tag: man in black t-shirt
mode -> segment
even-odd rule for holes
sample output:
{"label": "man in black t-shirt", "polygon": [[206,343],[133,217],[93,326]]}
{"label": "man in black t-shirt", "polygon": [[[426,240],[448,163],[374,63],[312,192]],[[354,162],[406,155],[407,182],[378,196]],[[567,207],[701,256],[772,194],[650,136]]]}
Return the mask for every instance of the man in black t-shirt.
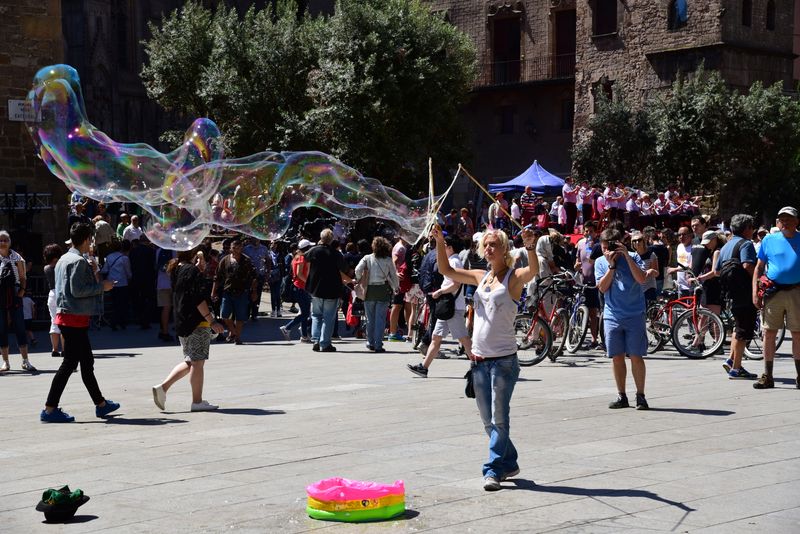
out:
{"label": "man in black t-shirt", "polygon": [[306,281],[306,290],[312,297],[311,317],[312,321],[311,337],[314,344],[312,350],[320,352],[335,352],[336,348],[330,343],[335,323],[338,319],[339,300],[343,292],[343,281],[349,284],[352,280],[347,274],[348,268],[341,253],[331,246],[334,237],[332,230],[325,228],[320,234],[319,244],[306,252],[305,259],[310,265],[308,277]]}

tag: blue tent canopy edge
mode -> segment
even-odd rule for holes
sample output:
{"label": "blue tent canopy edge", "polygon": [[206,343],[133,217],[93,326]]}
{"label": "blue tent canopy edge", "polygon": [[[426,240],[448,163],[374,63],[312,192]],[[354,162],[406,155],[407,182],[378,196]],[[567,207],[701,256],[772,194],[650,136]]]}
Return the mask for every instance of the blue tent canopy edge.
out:
{"label": "blue tent canopy edge", "polygon": [[504,183],[500,183],[490,184],[488,189],[490,193],[505,192],[523,192],[527,186],[531,186],[534,193],[538,195],[547,195],[559,193],[564,184],[564,180],[552,174],[545,169],[535,160],[528,169],[518,176]]}

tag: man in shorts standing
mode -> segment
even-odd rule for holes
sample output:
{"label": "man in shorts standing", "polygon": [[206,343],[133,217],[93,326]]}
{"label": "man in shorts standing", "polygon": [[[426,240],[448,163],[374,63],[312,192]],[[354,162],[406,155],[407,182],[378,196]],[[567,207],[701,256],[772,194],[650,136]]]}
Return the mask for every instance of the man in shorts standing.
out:
{"label": "man in shorts standing", "polygon": [[234,238],[231,243],[231,253],[220,261],[212,289],[212,299],[218,300],[221,296],[222,301],[220,314],[224,321],[229,333],[227,341],[242,345],[241,336],[244,323],[250,315],[251,304],[257,297],[258,276],[251,260],[242,252],[243,246],[240,238]]}
{"label": "man in shorts standing", "polygon": [[754,268],[757,260],[755,248],[751,240],[754,230],[754,220],[752,216],[744,214],[737,214],[732,217],[730,225],[733,236],[720,251],[715,271],[720,274],[724,290],[731,302],[731,310],[735,323],[733,338],[731,344],[731,357],[722,365],[730,379],[754,379],[758,376],[748,372],[742,366],[742,359],[747,343],[754,338],[758,310],[753,305],[751,291]]}
{"label": "man in shorts standing", "polygon": [[636,409],[645,410],[649,408],[644,392],[646,371],[643,357],[647,351],[647,342],[645,312],[645,300],[643,286],[647,279],[656,277],[657,273],[654,269],[645,270],[641,258],[636,253],[629,253],[622,243],[622,233],[613,229],[606,229],[601,233],[600,242],[603,255],[595,261],[595,275],[598,289],[604,296],[605,305],[603,313],[605,338],[608,357],[612,358],[615,382],[618,390],[618,398],[609,405],[610,409],[627,408],[629,404],[625,389],[627,372],[625,357],[629,356],[636,388]]}
{"label": "man in shorts standing", "polygon": [[[399,323],[401,312],[405,313],[406,321],[409,318],[411,305],[405,302],[406,292],[399,291],[393,296],[390,317],[388,341],[404,341],[404,337],[398,333]],[[392,259],[398,272],[404,272],[407,276],[408,267],[406,263],[407,242],[402,237],[398,237],[398,239],[392,250]]]}
{"label": "man in shorts standing", "polygon": [[[761,243],[752,286],[752,299],[756,308],[763,309],[764,374],[752,386],[756,389],[774,388],[773,370],[774,358],[776,350],[776,333],[785,324],[792,334],[792,352],[797,373],[796,386],[800,389],[800,236],[797,231],[798,221],[798,210],[788,205],[779,211],[778,216],[781,231],[766,236]],[[760,284],[759,280],[766,272],[767,284]],[[761,287],[769,284],[771,288]]]}

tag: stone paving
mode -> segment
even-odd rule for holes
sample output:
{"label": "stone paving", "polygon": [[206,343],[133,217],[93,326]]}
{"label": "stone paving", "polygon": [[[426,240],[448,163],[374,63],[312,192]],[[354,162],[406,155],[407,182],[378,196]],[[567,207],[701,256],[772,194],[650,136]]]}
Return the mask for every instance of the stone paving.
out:
{"label": "stone paving", "polygon": [[[420,359],[406,343],[387,343],[387,354],[366,353],[362,342],[349,338],[337,344],[338,353],[313,353],[310,345],[284,342],[276,329],[286,319],[263,319],[246,327],[244,346],[214,344],[206,370],[205,398],[222,406],[214,413],[191,413],[188,381],[180,381],[169,393],[165,413],[154,407],[150,391],[180,359],[180,348],[156,341],[156,331],[93,332],[97,375],[104,395],[123,404],[116,417],[98,420],[78,374],[72,376],[61,405],[78,420],[72,425],[44,425],[37,420],[58,361],[41,351],[31,357],[42,373],[34,377],[17,371],[1,377],[0,450],[0,531],[5,532],[360,532],[760,532],[800,533],[800,396],[787,340],[776,363],[776,389],[756,392],[748,382],[727,380],[718,359],[691,362],[668,351],[648,358],[648,395],[652,411],[608,410],[614,391],[610,363],[595,351],[523,369],[512,402],[512,435],[520,454],[521,475],[496,493],[483,492],[480,469],[488,447],[474,401],[463,396],[465,360],[436,360],[427,379],[415,377],[404,366]],[[405,480],[407,513],[402,519],[365,526],[312,521],[305,513],[305,485],[332,476],[387,482]],[[49,525],[34,508],[44,488],[67,484],[92,496],[70,525]],[[761,362],[749,362],[750,371],[761,372]],[[12,357],[13,368],[19,370],[19,355]],[[39,345],[48,343],[42,331]]]}

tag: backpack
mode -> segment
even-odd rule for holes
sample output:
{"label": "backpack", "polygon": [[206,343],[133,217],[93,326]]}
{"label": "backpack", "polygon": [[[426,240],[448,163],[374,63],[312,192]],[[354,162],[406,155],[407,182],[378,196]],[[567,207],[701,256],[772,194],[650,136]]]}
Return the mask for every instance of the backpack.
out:
{"label": "backpack", "polygon": [[430,293],[440,288],[443,281],[443,277],[438,270],[436,251],[437,250],[433,249],[423,258],[419,271],[419,275],[418,275],[420,287],[424,293]]}
{"label": "backpack", "polygon": [[736,296],[745,294],[749,295],[750,284],[751,280],[741,261],[740,252],[743,245],[747,243],[743,237],[735,244],[730,258],[724,262],[721,267],[719,277],[722,285],[723,291],[728,297],[733,299]]}
{"label": "backpack", "polygon": [[0,263],[0,307],[5,308],[9,308],[13,306],[17,291],[16,286],[16,278],[14,274],[14,263],[10,260],[5,260]]}

